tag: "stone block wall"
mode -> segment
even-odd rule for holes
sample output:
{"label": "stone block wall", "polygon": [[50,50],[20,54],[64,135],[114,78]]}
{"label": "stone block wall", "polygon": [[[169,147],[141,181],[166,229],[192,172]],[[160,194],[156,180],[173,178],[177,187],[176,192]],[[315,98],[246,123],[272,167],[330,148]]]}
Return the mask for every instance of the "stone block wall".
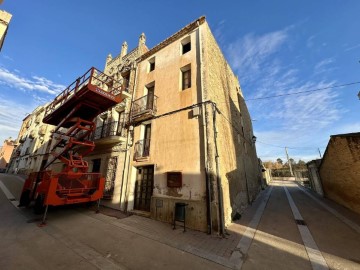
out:
{"label": "stone block wall", "polygon": [[360,214],[360,132],[353,135],[343,136],[340,135],[336,136],[332,136],[325,152],[322,163],[320,167],[320,173],[324,194],[328,198]]}

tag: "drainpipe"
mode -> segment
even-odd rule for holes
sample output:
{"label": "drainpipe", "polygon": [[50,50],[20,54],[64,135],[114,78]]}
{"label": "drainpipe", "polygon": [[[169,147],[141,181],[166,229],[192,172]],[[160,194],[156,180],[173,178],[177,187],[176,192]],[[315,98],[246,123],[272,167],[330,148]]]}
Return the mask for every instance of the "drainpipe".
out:
{"label": "drainpipe", "polygon": [[204,76],[204,72],[202,67],[203,63],[203,58],[201,36],[201,28],[198,21],[198,35],[199,53],[200,79],[201,100],[202,118],[203,137],[204,145],[204,156],[205,170],[206,192],[206,197],[207,219],[207,233],[212,235],[212,224],[211,201],[211,190],[210,179],[208,171],[209,166],[208,161],[208,146],[207,127],[207,123],[206,121],[207,117],[206,106],[206,102],[204,105],[204,87],[203,82]]}
{"label": "drainpipe", "polygon": [[[130,157],[131,152],[128,148],[130,138],[131,134],[131,130],[130,132],[128,128],[127,140],[126,145],[126,152],[123,169],[122,176],[122,182],[120,196],[120,208],[121,206],[121,202],[123,191],[125,177],[126,163],[128,162],[127,175],[126,179],[126,183],[124,195],[125,195],[124,210],[125,214],[127,212],[127,208],[128,204],[127,199],[128,199],[127,194],[128,183],[129,177],[130,159],[128,160],[128,157]],[[136,90],[136,85],[138,73],[137,72],[137,65],[135,69],[135,74],[133,92],[131,98],[130,110],[129,111],[128,120],[130,123],[130,115],[132,107],[132,102],[134,98]],[[132,140],[134,139],[133,137]]]}
{"label": "drainpipe", "polygon": [[214,142],[215,149],[215,153],[216,173],[217,188],[219,207],[219,234],[223,236],[224,236],[225,232],[224,227],[224,212],[223,197],[221,179],[219,165],[219,157],[217,143],[217,137],[216,118],[217,108],[215,103],[212,103],[213,121]]}

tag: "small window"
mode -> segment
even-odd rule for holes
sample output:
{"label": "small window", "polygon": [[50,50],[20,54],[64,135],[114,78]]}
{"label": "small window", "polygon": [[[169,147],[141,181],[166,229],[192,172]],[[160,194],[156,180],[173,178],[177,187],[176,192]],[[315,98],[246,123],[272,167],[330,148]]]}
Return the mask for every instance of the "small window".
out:
{"label": "small window", "polygon": [[190,51],[191,49],[191,42],[189,42],[187,43],[182,45],[182,54],[184,54]]}
{"label": "small window", "polygon": [[188,36],[182,40],[181,43],[181,53],[184,54],[190,51],[191,49],[191,40],[190,36]]}
{"label": "small window", "polygon": [[155,58],[151,58],[153,59],[149,60],[149,72],[153,71],[155,68]]}
{"label": "small window", "polygon": [[189,68],[190,69],[182,70],[182,90],[183,90],[187,89],[191,87],[191,69]]}

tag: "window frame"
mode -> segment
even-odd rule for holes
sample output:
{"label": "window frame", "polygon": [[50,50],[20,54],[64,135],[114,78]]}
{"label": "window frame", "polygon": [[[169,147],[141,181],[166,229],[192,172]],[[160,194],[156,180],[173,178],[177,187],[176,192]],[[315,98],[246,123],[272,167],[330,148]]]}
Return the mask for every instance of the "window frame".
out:
{"label": "window frame", "polygon": [[[191,66],[190,64],[180,69],[181,73],[181,90],[185,90],[191,88],[192,84],[191,77],[192,77],[191,70]],[[187,75],[188,77],[185,76]]]}

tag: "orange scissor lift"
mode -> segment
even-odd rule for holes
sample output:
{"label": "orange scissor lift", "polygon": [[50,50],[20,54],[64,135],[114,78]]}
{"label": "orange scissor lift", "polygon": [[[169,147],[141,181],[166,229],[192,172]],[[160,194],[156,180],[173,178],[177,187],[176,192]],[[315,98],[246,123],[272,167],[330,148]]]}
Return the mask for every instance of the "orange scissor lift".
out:
{"label": "orange scissor lift", "polygon": [[[56,142],[51,150],[51,154],[46,163],[39,172],[31,173],[24,183],[20,200],[20,206],[27,206],[35,199],[34,211],[39,214],[43,212],[42,224],[45,224],[48,207],[49,205],[53,206],[98,201],[98,207],[103,194],[105,179],[98,173],[88,173],[88,162],[82,158],[92,152],[95,147],[95,143],[90,140],[90,134],[95,130],[96,126],[94,122],[94,118],[101,113],[109,109],[123,100],[123,85],[109,76],[94,68],[90,68],[84,75],[80,77],[61,93],[54,100],[46,109],[45,116],[43,122],[47,124],[55,125],[56,127],[53,132],[52,137]],[[58,173],[47,169],[57,160],[63,163],[63,170]]]}

